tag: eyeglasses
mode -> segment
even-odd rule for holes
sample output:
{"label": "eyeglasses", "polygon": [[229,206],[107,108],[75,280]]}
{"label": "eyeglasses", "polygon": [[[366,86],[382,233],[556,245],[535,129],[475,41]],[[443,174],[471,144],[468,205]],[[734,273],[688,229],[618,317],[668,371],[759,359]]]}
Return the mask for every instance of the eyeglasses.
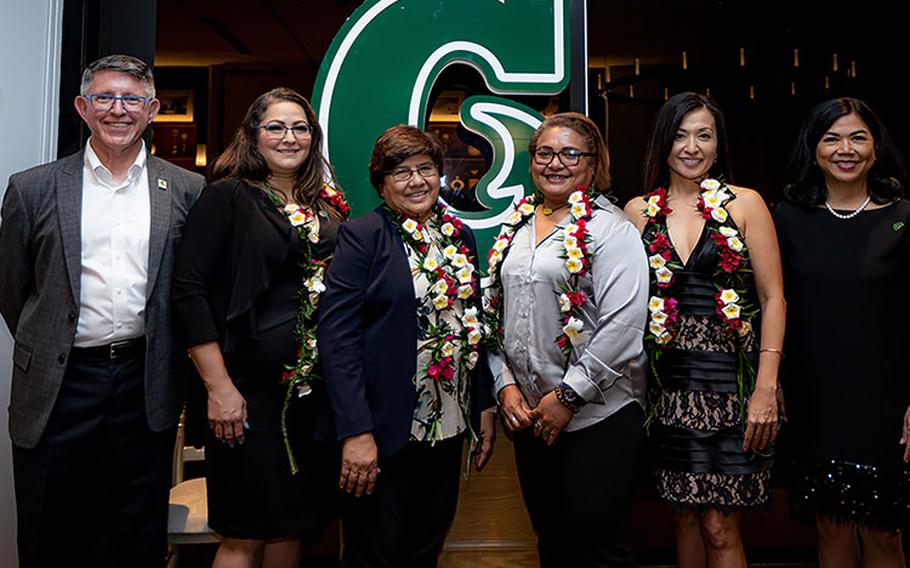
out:
{"label": "eyeglasses", "polygon": [[591,152],[585,152],[572,148],[565,148],[557,152],[551,148],[547,147],[542,147],[535,150],[533,155],[535,164],[546,166],[550,165],[556,156],[563,165],[563,166],[570,167],[577,165],[582,157],[587,156],[594,156],[595,154]]}
{"label": "eyeglasses", "polygon": [[279,140],[284,138],[287,132],[291,132],[295,138],[302,139],[311,135],[313,129],[311,125],[307,124],[300,124],[292,126],[287,126],[281,123],[269,123],[258,127],[263,130],[268,138],[274,140]]}
{"label": "eyeglasses", "polygon": [[438,176],[438,169],[436,165],[431,163],[427,163],[419,166],[415,169],[404,167],[397,168],[393,170],[386,172],[387,175],[391,176],[394,181],[401,182],[406,182],[410,180],[415,172],[425,179],[428,178]]}
{"label": "eyeglasses", "polygon": [[151,99],[146,97],[131,95],[116,96],[112,94],[90,94],[83,97],[88,100],[93,108],[98,111],[109,111],[114,105],[117,100],[121,101],[122,108],[126,111],[131,112],[135,112],[143,110]]}

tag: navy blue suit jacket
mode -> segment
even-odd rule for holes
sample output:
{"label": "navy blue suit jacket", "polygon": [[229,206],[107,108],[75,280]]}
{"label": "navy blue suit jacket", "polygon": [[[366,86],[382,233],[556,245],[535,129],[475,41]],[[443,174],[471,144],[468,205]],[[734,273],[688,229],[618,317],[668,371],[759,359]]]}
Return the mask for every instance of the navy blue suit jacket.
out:
{"label": "navy blue suit jacket", "polygon": [[[417,301],[407,257],[398,229],[381,207],[363,216],[345,223],[339,230],[335,252],[326,275],[326,289],[319,302],[318,346],[332,410],[323,412],[315,435],[323,441],[344,439],[367,432],[373,433],[380,455],[397,454],[408,442],[417,395],[413,379],[416,373],[417,319]],[[474,428],[478,432],[480,411],[493,406],[492,379],[483,350],[477,364],[471,374],[471,421]],[[473,264],[478,267],[475,238],[466,226],[463,240],[471,252]]]}

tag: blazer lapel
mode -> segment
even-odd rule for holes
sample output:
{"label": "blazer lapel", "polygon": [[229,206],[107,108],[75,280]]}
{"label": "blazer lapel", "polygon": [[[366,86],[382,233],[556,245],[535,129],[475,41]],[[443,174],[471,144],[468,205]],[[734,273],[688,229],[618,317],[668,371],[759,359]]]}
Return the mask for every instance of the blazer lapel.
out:
{"label": "blazer lapel", "polygon": [[170,203],[170,195],[173,190],[172,182],[166,175],[157,160],[149,155],[148,160],[148,175],[150,198],[150,229],[147,291],[147,299],[151,296],[160,268],[163,253],[169,230],[171,210]]}
{"label": "blazer lapel", "polygon": [[81,276],[81,222],[82,200],[82,173],[84,161],[84,150],[72,156],[63,163],[56,173],[56,181],[55,185],[58,217],[63,246],[66,269],[75,305],[79,305]]}

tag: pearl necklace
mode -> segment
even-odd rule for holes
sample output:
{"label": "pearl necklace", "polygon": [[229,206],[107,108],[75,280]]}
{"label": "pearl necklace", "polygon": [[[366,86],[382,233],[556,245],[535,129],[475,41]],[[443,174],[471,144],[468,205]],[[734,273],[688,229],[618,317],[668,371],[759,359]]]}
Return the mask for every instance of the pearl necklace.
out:
{"label": "pearl necklace", "polygon": [[830,204],[828,200],[825,201],[825,205],[829,212],[835,217],[843,220],[847,220],[852,218],[856,216],[865,209],[871,200],[871,194],[867,194],[866,198],[859,207],[851,212],[846,214],[842,214],[835,211]]}

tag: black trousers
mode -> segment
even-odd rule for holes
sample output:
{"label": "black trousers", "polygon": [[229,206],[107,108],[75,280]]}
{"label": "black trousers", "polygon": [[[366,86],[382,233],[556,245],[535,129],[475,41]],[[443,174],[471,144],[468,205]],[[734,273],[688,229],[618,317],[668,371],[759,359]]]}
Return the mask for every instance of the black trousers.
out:
{"label": "black trousers", "polygon": [[541,568],[597,568],[635,566],[635,560],[626,542],[627,529],[636,468],[642,446],[644,414],[639,405],[632,403],[600,422],[578,431],[561,433],[555,444],[549,448],[529,430],[518,432],[514,438],[516,463],[523,497],[538,539],[538,550]]}
{"label": "black trousers", "polygon": [[35,448],[12,447],[17,506],[19,561],[22,568],[101,566],[122,567],[158,567],[165,565],[168,503],[175,429],[152,433],[146,419],[144,389],[144,356],[141,349],[134,355],[112,360],[73,349],[60,392],[41,440]]}
{"label": "black trousers", "polygon": [[374,492],[368,496],[355,497],[345,494],[342,511],[342,527],[345,545],[342,557],[343,568],[435,568],[448,529],[454,517],[459,489],[460,473],[464,435],[434,444],[411,441],[400,454],[379,459],[380,474]]}

